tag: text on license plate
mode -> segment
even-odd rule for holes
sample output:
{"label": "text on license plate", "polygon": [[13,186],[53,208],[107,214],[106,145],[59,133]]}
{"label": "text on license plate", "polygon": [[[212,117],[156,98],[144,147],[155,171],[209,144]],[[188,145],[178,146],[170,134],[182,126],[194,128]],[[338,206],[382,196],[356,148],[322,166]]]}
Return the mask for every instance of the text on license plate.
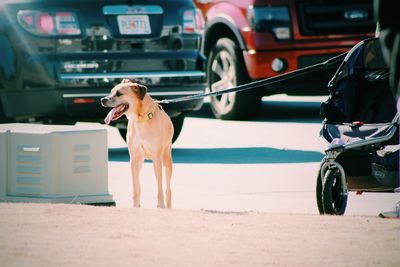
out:
{"label": "text on license plate", "polygon": [[127,35],[151,34],[151,29],[148,15],[120,15],[117,17],[120,34]]}

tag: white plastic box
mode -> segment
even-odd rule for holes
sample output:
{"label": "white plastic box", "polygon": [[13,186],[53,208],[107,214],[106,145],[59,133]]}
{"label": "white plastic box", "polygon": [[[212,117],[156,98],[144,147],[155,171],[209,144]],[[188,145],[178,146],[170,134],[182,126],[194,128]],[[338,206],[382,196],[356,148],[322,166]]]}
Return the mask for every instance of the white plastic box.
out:
{"label": "white plastic box", "polygon": [[64,126],[25,124],[0,124],[0,201],[23,202],[85,203],[94,204],[115,205],[112,196],[108,191],[108,164],[107,131],[103,129],[91,129],[78,126]]}
{"label": "white plastic box", "polygon": [[0,200],[1,200],[5,197],[6,193],[6,189],[7,183],[6,185],[7,169],[7,141],[5,132],[6,131],[1,128],[0,129]]}

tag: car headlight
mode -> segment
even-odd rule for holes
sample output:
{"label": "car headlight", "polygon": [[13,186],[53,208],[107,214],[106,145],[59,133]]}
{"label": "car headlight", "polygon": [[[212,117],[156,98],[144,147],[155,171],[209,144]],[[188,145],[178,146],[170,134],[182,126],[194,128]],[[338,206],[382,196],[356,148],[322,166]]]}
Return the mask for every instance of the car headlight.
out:
{"label": "car headlight", "polygon": [[291,23],[289,11],[287,7],[283,6],[273,6],[275,7],[267,6],[249,6],[247,10],[247,17],[252,29],[257,32],[269,32],[273,33],[276,39],[281,40],[290,40],[292,35],[291,30]]}

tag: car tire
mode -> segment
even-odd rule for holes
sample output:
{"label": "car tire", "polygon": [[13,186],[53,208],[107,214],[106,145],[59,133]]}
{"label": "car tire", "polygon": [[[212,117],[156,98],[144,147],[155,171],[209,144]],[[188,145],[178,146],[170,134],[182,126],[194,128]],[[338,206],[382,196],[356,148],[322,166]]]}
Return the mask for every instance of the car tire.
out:
{"label": "car tire", "polygon": [[172,140],[172,143],[174,143],[178,138],[180,134],[183,127],[185,117],[182,113],[181,115],[174,117],[171,118],[171,120],[173,124],[174,128],[174,132]]}
{"label": "car tire", "polygon": [[[207,67],[208,79],[208,86],[210,91],[212,92],[237,86],[243,84],[251,82],[251,81],[247,73],[241,51],[235,42],[228,38],[220,38],[217,42],[209,54],[209,59]],[[211,109],[216,118],[227,120],[249,119],[254,116],[259,109],[262,95],[260,89],[254,89],[241,92],[235,92],[218,96],[211,97]]]}
{"label": "car tire", "polygon": [[121,136],[126,143],[127,130],[127,127],[123,127],[125,128],[117,128]]}
{"label": "car tire", "polygon": [[1,99],[0,101],[0,123],[8,123],[13,122],[13,120],[6,117],[1,103]]}
{"label": "car tire", "polygon": [[4,117],[2,107],[0,102],[0,123],[4,123],[5,121],[5,115]]}

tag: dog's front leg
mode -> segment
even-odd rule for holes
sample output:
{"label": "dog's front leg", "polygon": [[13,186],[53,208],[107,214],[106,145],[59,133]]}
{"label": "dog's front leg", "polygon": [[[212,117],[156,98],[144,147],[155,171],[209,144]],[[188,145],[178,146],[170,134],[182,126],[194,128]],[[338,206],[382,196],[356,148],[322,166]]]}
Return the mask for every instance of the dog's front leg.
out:
{"label": "dog's front leg", "polygon": [[153,159],[153,165],[156,178],[157,182],[157,187],[158,193],[157,197],[158,201],[157,208],[165,208],[164,199],[163,189],[162,174],[162,162],[161,158],[157,157],[156,159]]}
{"label": "dog's front leg", "polygon": [[173,168],[172,156],[171,151],[171,145],[169,145],[164,151],[163,160],[163,164],[165,169],[166,185],[166,204],[169,209],[172,207],[171,198],[172,194],[171,189],[171,180]]}
{"label": "dog's front leg", "polygon": [[137,208],[141,207],[140,206],[141,190],[140,181],[140,173],[144,160],[144,158],[138,155],[134,155],[134,157],[131,157],[131,171],[132,175],[133,193],[133,206]]}

